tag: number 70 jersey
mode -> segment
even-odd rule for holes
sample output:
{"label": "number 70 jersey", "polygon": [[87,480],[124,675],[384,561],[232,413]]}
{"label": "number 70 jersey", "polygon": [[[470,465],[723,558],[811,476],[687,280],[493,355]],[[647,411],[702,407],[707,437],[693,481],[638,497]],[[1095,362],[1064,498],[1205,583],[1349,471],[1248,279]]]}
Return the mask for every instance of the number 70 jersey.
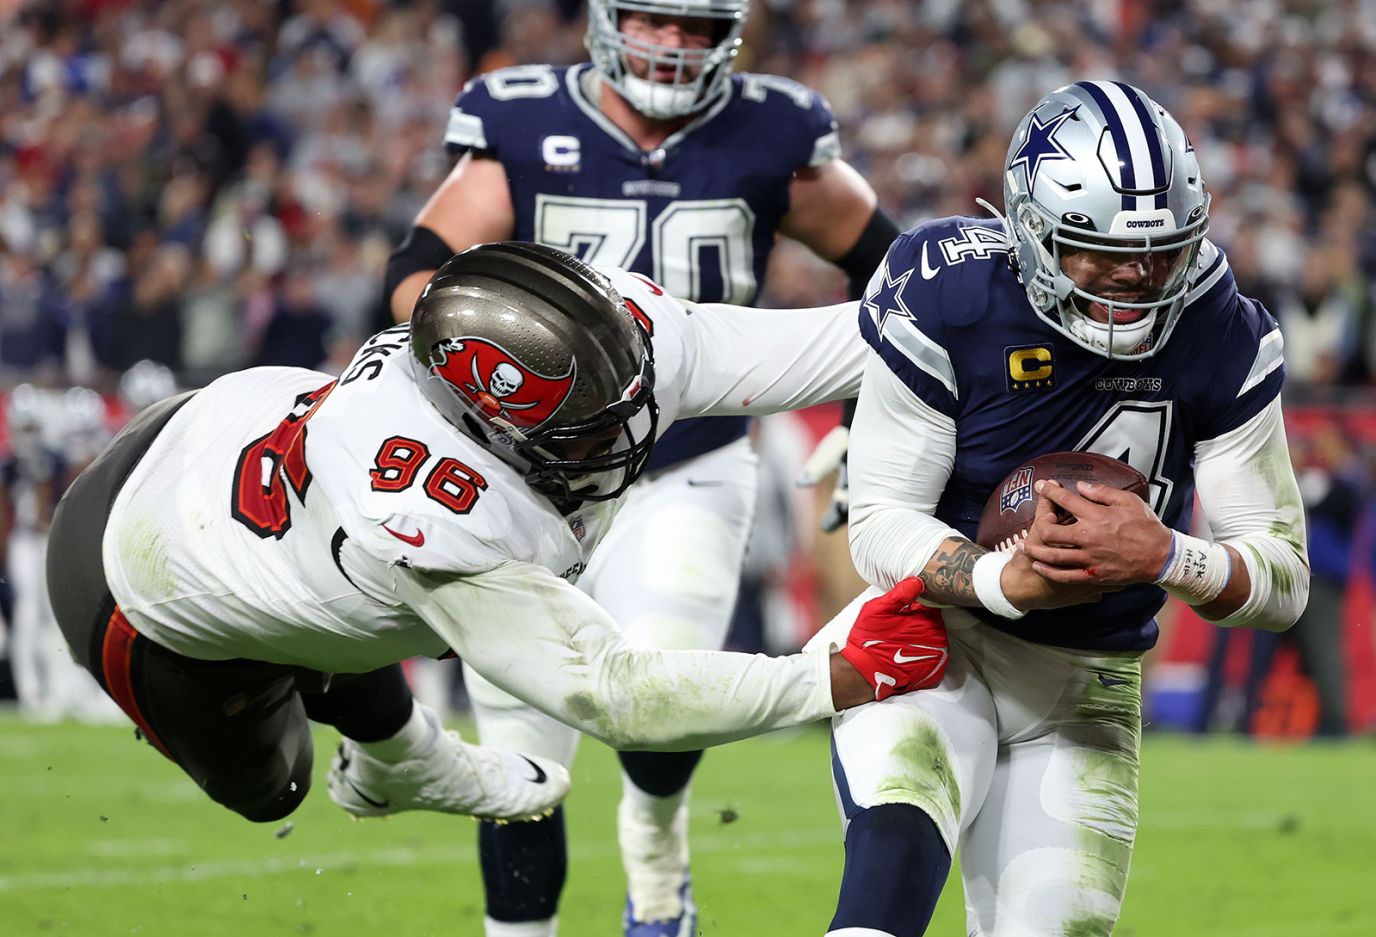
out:
{"label": "number 70 jersey", "polygon": [[500,160],[507,173],[516,220],[515,238],[560,248],[598,265],[619,267],[651,277],[671,295],[695,301],[750,305],[756,297],[780,219],[788,212],[789,184],[798,168],[823,165],[840,155],[836,124],[820,95],[790,80],[766,75],[736,74],[723,98],[653,152],[644,152],[596,107],[596,71],[585,65],[562,69],[529,65],[500,70],[469,82],[452,110],[444,141],[451,152],[471,152]]}

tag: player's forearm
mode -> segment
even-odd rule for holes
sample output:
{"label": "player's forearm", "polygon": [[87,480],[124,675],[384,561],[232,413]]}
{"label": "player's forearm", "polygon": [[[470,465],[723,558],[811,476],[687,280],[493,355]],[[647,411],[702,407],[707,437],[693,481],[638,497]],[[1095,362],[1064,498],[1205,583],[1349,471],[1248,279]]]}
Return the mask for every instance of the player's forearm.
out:
{"label": "player's forearm", "polygon": [[[541,568],[518,563],[467,577],[400,570],[394,575],[404,598],[470,666],[500,688],[552,716],[619,749],[688,751],[833,716],[832,662],[824,652],[777,657],[705,651],[657,651],[630,645],[609,615],[589,597]],[[854,687],[844,683],[836,688],[836,701],[853,705],[869,697],[855,698]]]}
{"label": "player's forearm", "polygon": [[881,505],[870,502],[851,510],[849,532],[851,555],[857,570],[867,582],[886,591],[907,576],[920,575],[928,589],[922,599],[927,603],[965,605],[978,603],[954,600],[963,584],[968,585],[968,566],[974,562],[970,555],[986,552],[963,538],[952,528],[927,513],[893,505]]}
{"label": "player's forearm", "polygon": [[1228,572],[1222,591],[1209,602],[1196,606],[1202,616],[1222,625],[1248,627],[1274,631],[1285,630],[1297,620],[1308,599],[1309,574],[1303,506],[1289,457],[1279,399],[1247,423],[1222,437],[1199,444],[1196,449],[1196,482],[1200,499],[1218,545],[1227,550]]}
{"label": "player's forearm", "polygon": [[[587,674],[577,681],[586,688],[574,721],[558,711],[550,713],[617,749],[674,751],[699,749],[834,716],[832,670],[839,670],[842,679],[856,671],[842,660],[839,667],[833,663],[840,655],[813,653],[778,658],[722,652],[696,651],[655,651],[628,645],[619,634],[605,638],[595,634],[583,634],[580,640],[600,647]],[[838,702],[852,706],[872,698],[872,690],[856,699],[843,685]]]}

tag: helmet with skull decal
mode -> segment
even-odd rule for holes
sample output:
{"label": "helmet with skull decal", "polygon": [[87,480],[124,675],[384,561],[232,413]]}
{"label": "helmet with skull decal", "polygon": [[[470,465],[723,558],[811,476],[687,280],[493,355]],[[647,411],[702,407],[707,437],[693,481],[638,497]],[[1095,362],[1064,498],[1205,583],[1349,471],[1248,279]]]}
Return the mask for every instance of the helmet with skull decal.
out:
{"label": "helmet with skull decal", "polygon": [[432,277],[417,303],[410,323],[413,374],[426,397],[448,421],[523,472],[529,485],[561,502],[601,501],[619,496],[643,471],[655,436],[658,414],[653,394],[653,355],[649,341],[607,279],[571,254],[522,241],[479,245],[450,259]]}

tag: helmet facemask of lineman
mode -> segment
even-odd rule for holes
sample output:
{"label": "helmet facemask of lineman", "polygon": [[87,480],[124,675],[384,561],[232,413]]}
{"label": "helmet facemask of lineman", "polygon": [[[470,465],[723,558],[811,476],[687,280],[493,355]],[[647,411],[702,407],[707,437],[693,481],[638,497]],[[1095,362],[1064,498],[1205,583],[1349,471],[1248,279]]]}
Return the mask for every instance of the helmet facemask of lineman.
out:
{"label": "helmet facemask of lineman", "polygon": [[1049,93],[1023,119],[1014,134],[1005,162],[1004,202],[1017,272],[1038,315],[1081,347],[1112,359],[1139,360],[1158,353],[1169,338],[1199,273],[1199,250],[1208,226],[1208,201],[1195,152],[1179,124],[1140,90],[1119,82],[1086,80]]}
{"label": "helmet facemask of lineman", "polygon": [[480,245],[450,259],[434,274],[418,300],[411,321],[411,369],[423,393],[445,419],[523,473],[530,487],[563,504],[610,500],[620,495],[642,474],[654,442],[658,420],[651,344],[607,279],[573,256],[541,245],[505,242]]}
{"label": "helmet facemask of lineman", "polygon": [[[727,92],[732,63],[739,50],[749,0],[590,0],[586,41],[590,56],[603,78],[639,112],[654,119],[673,119],[699,112]],[[679,24],[679,44],[669,45],[653,42],[628,25],[627,17],[681,17],[695,22]]]}

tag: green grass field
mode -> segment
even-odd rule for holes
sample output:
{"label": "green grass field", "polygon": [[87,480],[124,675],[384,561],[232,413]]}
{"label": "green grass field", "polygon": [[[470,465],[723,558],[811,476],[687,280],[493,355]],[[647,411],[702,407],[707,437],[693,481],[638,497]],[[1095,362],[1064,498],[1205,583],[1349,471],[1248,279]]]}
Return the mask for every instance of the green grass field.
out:
{"label": "green grass field", "polygon": [[[276,825],[252,826],[205,799],[190,781],[125,729],[28,725],[0,715],[0,934],[137,935],[187,937],[222,935],[481,935],[481,896],[471,820],[424,813],[353,823],[324,796],[322,779],[281,838]],[[1120,935],[1368,936],[1376,933],[1376,746],[1370,742],[1286,748],[1259,747],[1232,741],[1148,737],[1144,754],[1142,824]],[[738,744],[710,753],[697,777],[692,817],[695,879],[703,935],[822,935],[834,901],[842,857],[829,780],[826,733],[819,728]],[[618,771],[609,750],[585,741],[568,805],[573,860],[561,918],[561,937],[616,936],[623,888],[613,832]],[[929,934],[957,936],[965,934],[959,885],[953,878]],[[318,735],[317,779],[321,778],[335,736]]]}

